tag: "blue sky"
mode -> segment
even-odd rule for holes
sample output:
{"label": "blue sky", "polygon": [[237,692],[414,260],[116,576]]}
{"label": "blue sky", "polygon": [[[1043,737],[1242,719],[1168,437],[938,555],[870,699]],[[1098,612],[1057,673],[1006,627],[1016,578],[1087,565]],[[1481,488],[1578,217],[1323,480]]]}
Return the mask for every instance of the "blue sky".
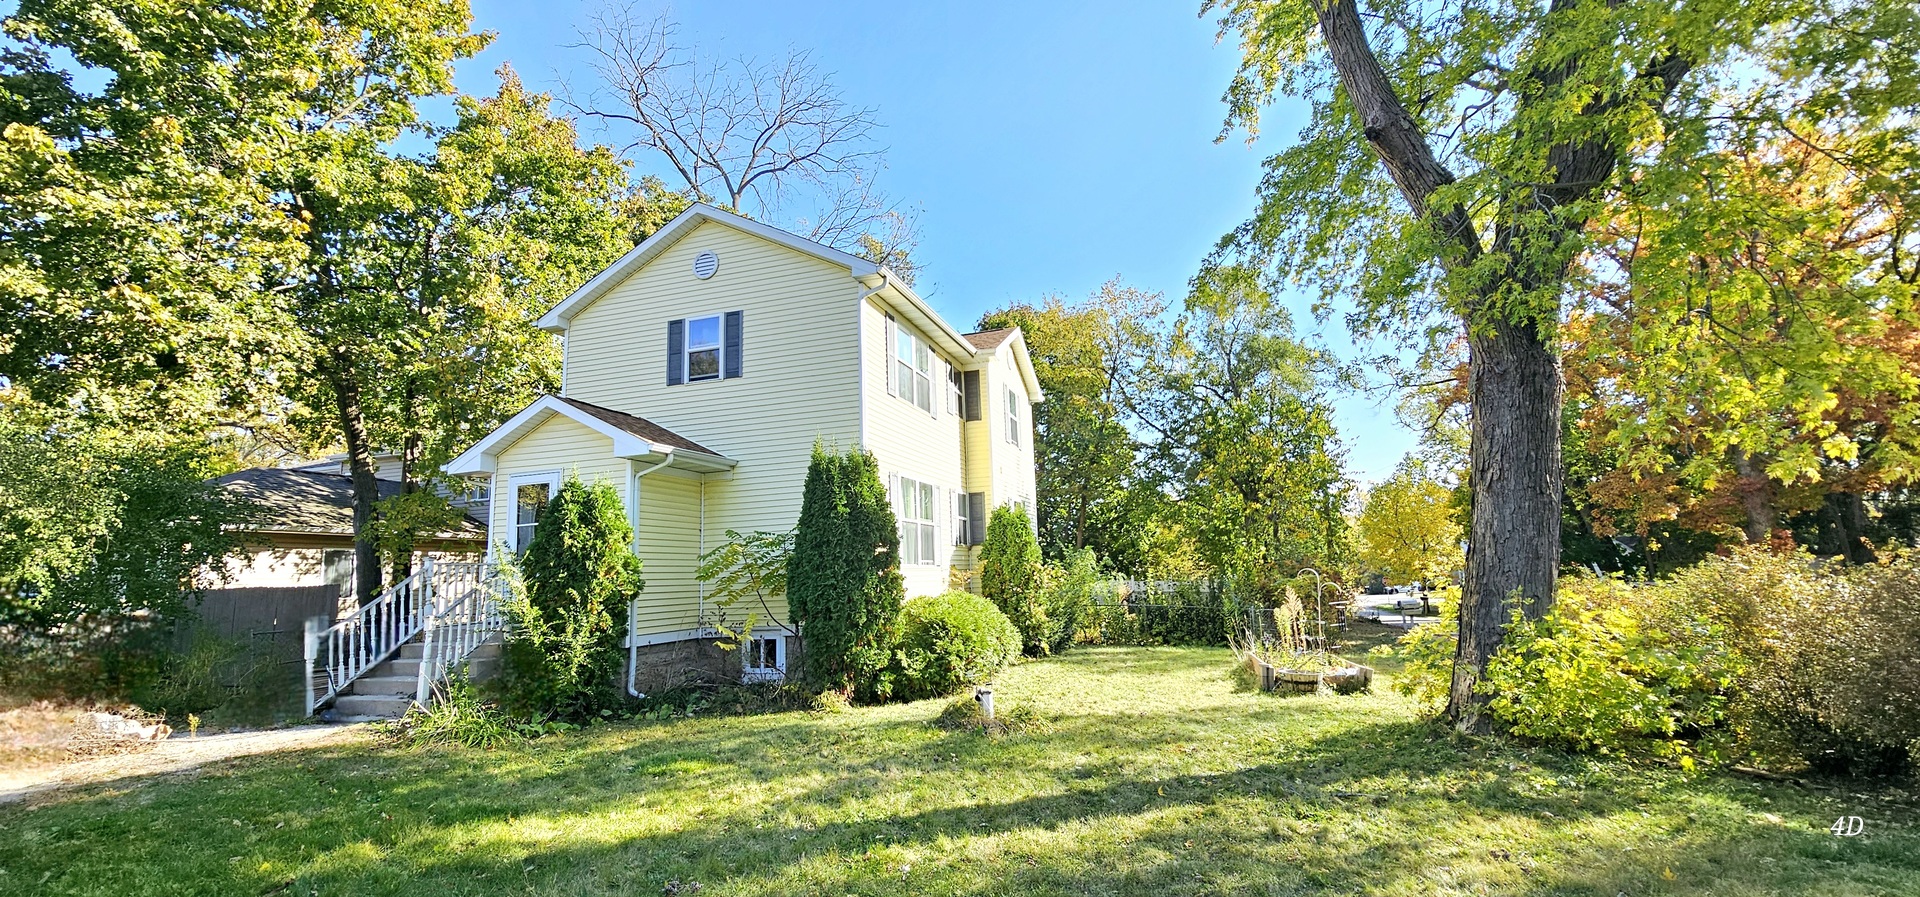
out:
{"label": "blue sky", "polygon": [[[1216,145],[1224,108],[1218,100],[1236,65],[1235,47],[1216,43],[1214,24],[1197,16],[1198,0],[1154,4],[1098,2],[928,4],[884,3],[714,2],[672,6],[681,41],[708,57],[782,58],[790,49],[808,50],[850,103],[876,108],[888,164],[879,188],[919,210],[921,293],[959,327],[1010,301],[1084,297],[1113,277],[1179,301],[1198,264],[1217,239],[1251,214],[1261,162],[1295,133],[1299,113],[1283,108],[1265,123],[1263,143],[1249,148],[1240,133]],[[555,91],[564,80],[584,91],[594,83],[573,43],[595,3],[566,0],[532,4],[475,0],[476,27],[499,34],[490,49],[461,67],[460,86],[469,93],[492,93],[494,68],[507,61],[535,88]],[[1383,478],[1414,441],[1386,408],[1363,396],[1340,396],[1339,421],[1355,478]],[[1346,357],[1355,352],[1339,321],[1316,324],[1302,301],[1293,303],[1302,333]]]}

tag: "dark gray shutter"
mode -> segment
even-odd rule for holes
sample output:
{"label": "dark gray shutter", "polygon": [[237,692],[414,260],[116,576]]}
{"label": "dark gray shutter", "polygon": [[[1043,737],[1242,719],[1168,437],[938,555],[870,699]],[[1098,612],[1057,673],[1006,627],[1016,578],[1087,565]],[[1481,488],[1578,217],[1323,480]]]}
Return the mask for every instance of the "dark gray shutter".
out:
{"label": "dark gray shutter", "polygon": [[737,378],[742,376],[742,323],[743,311],[733,311],[725,313],[723,344],[724,366],[723,379]]}
{"label": "dark gray shutter", "polygon": [[677,385],[684,382],[685,319],[676,319],[668,322],[667,353],[667,385]]}
{"label": "dark gray shutter", "polygon": [[964,371],[963,380],[963,385],[965,417],[966,421],[978,421],[982,419],[981,384],[981,371]]}
{"label": "dark gray shutter", "polygon": [[984,544],[987,527],[987,517],[984,492],[974,492],[968,494],[968,523],[969,527],[968,544],[976,546]]}

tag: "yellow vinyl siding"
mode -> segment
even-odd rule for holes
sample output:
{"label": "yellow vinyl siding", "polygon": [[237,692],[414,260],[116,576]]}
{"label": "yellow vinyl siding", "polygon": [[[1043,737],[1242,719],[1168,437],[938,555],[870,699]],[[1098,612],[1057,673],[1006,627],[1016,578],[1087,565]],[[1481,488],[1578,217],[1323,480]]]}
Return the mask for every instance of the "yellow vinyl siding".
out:
{"label": "yellow vinyl siding", "polygon": [[[884,479],[900,475],[935,486],[936,555],[949,563],[904,565],[902,571],[909,597],[942,593],[948,588],[949,564],[957,559],[964,562],[964,550],[954,551],[951,494],[966,491],[963,456],[964,415],[948,411],[948,389],[942,366],[936,363],[933,372],[936,414],[930,415],[912,402],[887,392],[888,370],[894,359],[893,347],[887,344],[886,311],[870,299],[861,310],[864,353],[865,445],[874,455]],[[903,320],[895,326],[919,332]],[[939,356],[950,364],[951,357]]]}
{"label": "yellow vinyl siding", "polygon": [[[1033,407],[1016,363],[1013,343],[1009,342],[975,360],[980,372],[982,420],[966,423],[964,439],[968,490],[985,494],[986,512],[1022,499],[1027,500],[1030,515],[1037,516],[1032,419]],[[1020,444],[1008,443],[1006,436],[1006,400],[1009,387],[1020,397]]]}
{"label": "yellow vinyl siding", "polygon": [[612,443],[610,439],[568,418],[553,416],[497,454],[496,479],[489,530],[490,537],[496,544],[510,540],[513,529],[514,494],[510,482],[514,475],[560,471],[562,481],[571,476],[587,483],[603,482],[613,485],[625,497],[627,462],[612,456]]}
{"label": "yellow vinyl siding", "polygon": [[[710,540],[727,529],[781,531],[792,527],[797,519],[805,473],[815,439],[850,446],[860,437],[856,300],[863,290],[846,269],[712,221],[696,228],[570,320],[566,347],[566,396],[643,417],[738,462],[734,472],[707,477],[706,528]],[[666,339],[669,320],[743,311],[741,378],[666,385]],[[692,261],[702,251],[715,252],[719,271],[707,281],[694,277]]]}
{"label": "yellow vinyl siding", "polygon": [[662,471],[640,477],[638,550],[646,586],[641,595],[634,634],[641,636],[692,629],[700,625],[702,587],[694,575],[702,549],[701,532],[701,483],[696,479]]}

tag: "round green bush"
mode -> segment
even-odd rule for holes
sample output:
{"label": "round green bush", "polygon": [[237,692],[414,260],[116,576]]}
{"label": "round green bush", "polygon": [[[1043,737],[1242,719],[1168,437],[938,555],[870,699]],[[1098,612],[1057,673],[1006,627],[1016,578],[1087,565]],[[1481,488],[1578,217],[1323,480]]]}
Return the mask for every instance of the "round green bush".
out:
{"label": "round green bush", "polygon": [[911,599],[902,606],[897,623],[895,648],[885,677],[888,696],[902,701],[947,695],[967,686],[982,683],[1021,653],[1022,636],[1005,614],[986,598],[963,592],[951,592],[941,595]]}

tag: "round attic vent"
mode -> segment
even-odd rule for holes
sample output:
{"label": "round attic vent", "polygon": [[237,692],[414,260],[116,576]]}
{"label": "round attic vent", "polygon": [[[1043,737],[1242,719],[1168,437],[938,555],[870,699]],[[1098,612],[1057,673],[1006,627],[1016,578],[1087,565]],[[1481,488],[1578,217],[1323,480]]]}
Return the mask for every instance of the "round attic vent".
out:
{"label": "round attic vent", "polygon": [[703,280],[711,277],[717,272],[718,264],[717,255],[711,251],[701,251],[694,260],[693,271],[696,277]]}

